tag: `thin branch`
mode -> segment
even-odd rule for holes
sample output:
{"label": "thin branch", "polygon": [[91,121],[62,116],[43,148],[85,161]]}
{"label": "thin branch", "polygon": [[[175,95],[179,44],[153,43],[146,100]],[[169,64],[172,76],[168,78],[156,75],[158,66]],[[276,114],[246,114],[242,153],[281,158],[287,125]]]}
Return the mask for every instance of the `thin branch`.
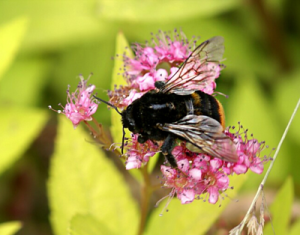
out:
{"label": "thin branch", "polygon": [[[114,152],[117,156],[121,156],[121,155],[120,151],[116,148],[112,148],[112,147],[114,144],[111,139],[105,132],[103,129],[103,126],[99,123],[97,121],[93,116],[92,119],[93,122],[96,126],[98,130],[96,130],[86,121],[84,121],[85,124],[92,133],[93,137],[94,138],[98,140],[104,149],[108,149]],[[124,156],[120,157],[124,160],[125,160]]]}
{"label": "thin branch", "polygon": [[247,222],[252,210],[255,205],[258,198],[262,190],[274,164],[280,149],[283,142],[286,136],[291,124],[300,105],[300,99],[299,99],[297,104],[292,115],[286,128],[279,143],[273,158],[273,160],[270,165],[261,183],[253,200],[242,222],[238,225],[238,229],[237,230],[234,234],[241,234],[246,222]]}

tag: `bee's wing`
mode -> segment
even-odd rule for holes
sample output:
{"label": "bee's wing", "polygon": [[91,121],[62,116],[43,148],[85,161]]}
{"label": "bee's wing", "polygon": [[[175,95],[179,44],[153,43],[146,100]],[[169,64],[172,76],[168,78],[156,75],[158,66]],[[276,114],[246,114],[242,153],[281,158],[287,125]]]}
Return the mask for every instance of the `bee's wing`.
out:
{"label": "bee's wing", "polygon": [[224,46],[223,44],[224,40],[222,36],[218,36],[210,39],[204,42],[198,46],[186,60],[176,73],[167,81],[161,90],[164,93],[174,93],[180,95],[187,95],[192,93],[196,90],[204,89],[206,85],[212,81],[215,77],[216,73],[219,73],[219,69],[217,67],[222,59],[224,51]]}
{"label": "bee's wing", "polygon": [[158,126],[161,130],[173,133],[174,134],[183,138],[198,148],[203,152],[208,154],[213,157],[216,157],[229,162],[236,162],[238,159],[235,146],[231,139],[223,133],[223,128],[220,123],[213,119],[207,116],[188,115],[176,122],[163,124]]}

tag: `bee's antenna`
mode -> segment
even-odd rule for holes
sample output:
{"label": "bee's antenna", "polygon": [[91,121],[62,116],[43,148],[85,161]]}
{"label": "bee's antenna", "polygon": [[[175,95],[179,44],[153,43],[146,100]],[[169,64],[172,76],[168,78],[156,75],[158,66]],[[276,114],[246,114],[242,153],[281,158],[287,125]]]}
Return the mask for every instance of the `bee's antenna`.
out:
{"label": "bee's antenna", "polygon": [[[120,114],[122,117],[122,113],[117,109],[117,107],[110,103],[106,101],[101,99],[102,98],[99,98],[94,95],[93,96],[94,98],[102,102],[115,109],[119,115]],[[121,152],[123,156],[124,143],[125,141],[125,130],[123,126],[123,132],[122,143],[122,147]]]}
{"label": "bee's antenna", "polygon": [[123,155],[124,144],[125,138],[125,130],[123,126],[123,132],[122,143],[121,154]]}
{"label": "bee's antenna", "polygon": [[123,114],[117,109],[117,107],[110,103],[97,97],[94,95],[93,96],[94,98],[102,102],[115,109],[117,112],[118,113],[121,115]]}

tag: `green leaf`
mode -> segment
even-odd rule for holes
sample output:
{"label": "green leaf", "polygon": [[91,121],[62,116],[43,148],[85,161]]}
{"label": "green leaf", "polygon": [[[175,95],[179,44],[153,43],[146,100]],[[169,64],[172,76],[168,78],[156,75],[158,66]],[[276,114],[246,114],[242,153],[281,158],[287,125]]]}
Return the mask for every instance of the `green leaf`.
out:
{"label": "green leaf", "polygon": [[154,169],[158,160],[160,156],[160,153],[156,153],[155,155],[150,158],[147,164],[148,164],[148,172],[151,173]]}
{"label": "green leaf", "polygon": [[[124,65],[122,56],[126,51],[126,56],[130,57],[128,58],[133,58],[133,54],[131,50],[128,48],[130,48],[128,43],[122,32],[119,32],[116,39],[116,49],[117,59],[115,59],[115,62],[113,70],[112,79],[111,90],[115,89],[115,85],[119,86],[122,85],[127,85],[127,83],[123,76],[122,76]],[[123,131],[123,127],[120,116],[115,110],[111,110],[111,132],[113,139],[115,143],[120,143],[122,140],[123,134],[122,129]],[[139,181],[141,181],[141,175],[138,169],[132,169],[128,172],[133,176]],[[131,136],[131,132],[127,129],[125,129],[125,135],[127,136]]]}
{"label": "green leaf", "polygon": [[124,65],[122,56],[126,53],[126,56],[130,58],[134,58],[133,52],[132,51],[123,33],[121,32],[119,32],[116,39],[116,53],[117,57],[116,58],[114,61],[115,62],[114,65],[112,78],[112,82],[111,89],[114,89],[115,84],[120,85],[127,85],[127,83],[123,76],[122,76]]}
{"label": "green leaf", "polygon": [[0,135],[0,147],[1,151],[0,164],[0,174],[7,169],[26,151],[29,146],[33,141],[40,133],[45,124],[48,117],[47,113],[43,110],[34,109],[14,108],[8,108],[2,106],[0,109],[1,116],[0,117],[1,128]]}
{"label": "green leaf", "polygon": [[13,60],[16,55],[23,38],[25,33],[27,29],[28,22],[28,18],[22,17],[10,22],[5,24],[0,27],[0,79],[8,67],[9,67]]}
{"label": "green leaf", "polygon": [[[207,203],[209,202],[195,201],[190,204],[182,205],[178,199],[173,199],[168,207],[169,212],[167,214],[165,211],[162,217],[158,216],[164,209],[166,204],[166,200],[161,202],[158,208],[157,208],[152,212],[151,217],[148,224],[146,234],[155,234],[159,235],[168,234],[176,235],[187,234],[206,234],[207,230],[213,225],[216,220],[226,207],[230,201],[227,197],[225,200],[221,202],[221,207]],[[236,195],[238,190],[246,179],[248,175],[240,175],[238,176],[230,177],[230,185],[235,187],[233,190],[228,192],[229,196],[233,199]]]}
{"label": "green leaf", "polygon": [[125,181],[112,163],[99,149],[93,142],[88,134],[79,126],[75,131],[70,121],[62,115],[59,120],[59,125],[54,154],[52,158],[48,188],[51,213],[51,221],[53,229],[56,235],[66,235],[71,219],[77,214],[89,214],[95,217],[97,220],[106,225],[108,230],[116,234],[135,234],[137,227],[137,206],[131,197]]}
{"label": "green leaf", "polygon": [[300,219],[298,219],[292,226],[290,230],[289,235],[299,235],[300,233]]}
{"label": "green leaf", "polygon": [[30,50],[39,53],[43,50],[48,52],[54,49],[60,49],[67,45],[76,44],[76,43],[93,39],[104,37],[111,31],[112,25],[107,22],[101,22],[96,16],[96,4],[94,0],[78,1],[33,1],[12,0],[8,1],[0,1],[0,5],[1,13],[0,20],[5,21],[14,17],[17,15],[26,15],[30,20],[30,26],[24,40],[24,45],[21,50]]}
{"label": "green leaf", "polygon": [[0,224],[0,234],[3,235],[12,235],[16,233],[22,226],[22,223],[20,222],[15,221],[11,222],[8,222]]}
{"label": "green leaf", "polygon": [[284,184],[278,192],[270,208],[270,210],[272,217],[272,224],[274,228],[273,229],[272,228],[271,224],[270,223],[266,225],[264,230],[264,234],[273,234],[273,230],[277,233],[275,234],[288,234],[288,227],[290,223],[292,205],[294,197],[294,192],[293,181],[291,177],[288,177]]}
{"label": "green leaf", "polygon": [[92,215],[88,214],[84,215],[80,214],[76,214],[71,220],[70,227],[70,235],[96,235],[103,234],[108,235],[113,234],[106,226],[105,224],[100,222]]}
{"label": "green leaf", "polygon": [[142,22],[171,22],[174,20],[178,21],[179,20],[196,17],[211,17],[234,9],[240,5],[240,2],[236,0],[226,0],[228,1],[213,0],[207,1],[203,0],[193,1],[195,0],[177,1],[170,0],[158,1],[148,0],[140,1],[136,0],[126,1],[119,1],[99,0],[99,10],[98,12],[101,17],[112,20],[125,20],[129,21]]}
{"label": "green leaf", "polygon": [[[122,75],[124,64],[122,58],[121,58],[125,51],[125,48],[129,48],[126,51],[128,57],[132,58],[133,56],[126,39],[123,34],[123,33],[120,32],[117,36],[116,43],[116,54],[117,54],[119,58],[115,60],[114,68],[113,69],[112,80],[111,89],[113,90],[115,89],[115,85],[119,86],[122,85],[127,85],[126,81]],[[114,142],[118,143],[122,141],[122,137],[123,135],[122,131],[123,127],[120,116],[115,110],[111,110],[111,121],[112,125],[111,128],[111,132]],[[128,129],[125,129],[126,135],[126,136],[130,136],[130,133]]]}
{"label": "green leaf", "polygon": [[[14,63],[6,73],[4,78],[2,79],[0,87],[0,100],[4,103],[14,104],[22,106],[37,106],[41,102],[44,91],[45,83],[46,85],[47,80],[43,78],[48,76],[47,72],[49,67],[49,62],[45,60],[34,58],[25,58],[27,59],[18,60]],[[25,82],[19,82],[22,78]],[[12,90],[16,95],[12,95]]]}

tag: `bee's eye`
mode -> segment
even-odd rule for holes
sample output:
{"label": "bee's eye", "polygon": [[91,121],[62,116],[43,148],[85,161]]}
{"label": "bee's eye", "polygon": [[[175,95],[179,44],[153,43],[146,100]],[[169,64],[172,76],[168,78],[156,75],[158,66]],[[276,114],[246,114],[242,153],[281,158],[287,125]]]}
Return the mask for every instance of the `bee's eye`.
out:
{"label": "bee's eye", "polygon": [[132,109],[132,105],[129,105],[126,110],[128,111],[126,112],[130,112]]}

